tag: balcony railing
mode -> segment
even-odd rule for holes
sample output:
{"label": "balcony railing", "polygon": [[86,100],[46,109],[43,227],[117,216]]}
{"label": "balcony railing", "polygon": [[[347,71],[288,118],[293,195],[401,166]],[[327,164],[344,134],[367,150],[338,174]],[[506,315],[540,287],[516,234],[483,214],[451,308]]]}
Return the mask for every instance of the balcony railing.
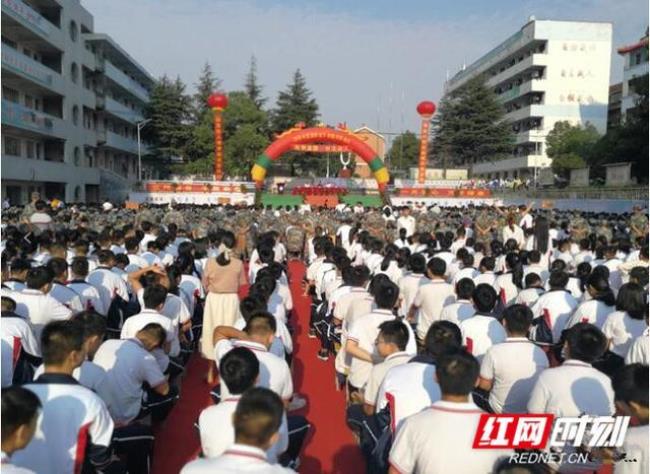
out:
{"label": "balcony railing", "polygon": [[61,42],[61,30],[60,30],[32,8],[20,0],[2,0],[2,12],[6,14],[24,26],[32,32],[49,41],[59,43]]}
{"label": "balcony railing", "polygon": [[137,82],[124,73],[108,61],[105,61],[105,75],[126,90],[144,102],[149,101],[149,92]]}
{"label": "balcony railing", "polygon": [[2,99],[2,126],[9,125],[47,135],[65,138],[65,124],[63,120],[53,116],[37,111],[30,109],[10,101]]}
{"label": "balcony railing", "polygon": [[7,45],[3,43],[1,52],[2,64],[2,68],[17,74],[39,85],[54,91],[61,93],[63,88],[61,78],[58,73]]}
{"label": "balcony railing", "polygon": [[105,134],[106,139],[105,142],[105,146],[106,146],[131,153],[137,154],[137,141],[130,138],[125,137],[114,132],[106,131]]}
{"label": "balcony railing", "polygon": [[134,124],[144,119],[141,112],[132,109],[109,97],[105,97],[105,111],[122,119],[123,120]]}

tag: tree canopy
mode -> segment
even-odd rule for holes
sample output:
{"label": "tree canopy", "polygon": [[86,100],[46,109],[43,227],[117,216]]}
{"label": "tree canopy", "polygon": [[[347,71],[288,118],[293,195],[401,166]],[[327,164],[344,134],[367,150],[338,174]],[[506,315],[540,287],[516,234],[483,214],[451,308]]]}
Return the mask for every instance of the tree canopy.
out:
{"label": "tree canopy", "polygon": [[554,172],[567,178],[571,169],[577,169],[585,167],[594,146],[600,138],[598,132],[594,126],[590,124],[585,126],[577,125],[572,125],[566,121],[555,122],[554,128],[546,136],[547,156],[552,159],[552,167]]}
{"label": "tree canopy", "polygon": [[407,131],[395,137],[387,154],[387,159],[389,162],[392,169],[397,169],[406,170],[410,167],[416,166],[418,161],[420,142],[419,138],[412,131]]}

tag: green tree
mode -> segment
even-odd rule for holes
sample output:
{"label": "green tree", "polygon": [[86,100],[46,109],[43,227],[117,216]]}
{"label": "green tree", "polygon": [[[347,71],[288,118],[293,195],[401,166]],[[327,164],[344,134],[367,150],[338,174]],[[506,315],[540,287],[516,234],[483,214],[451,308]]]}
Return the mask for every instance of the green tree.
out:
{"label": "green tree", "polygon": [[[294,74],[292,83],[287,86],[286,90],[279,92],[275,108],[271,113],[271,130],[275,133],[281,133],[301,122],[308,127],[316,125],[319,114],[318,105],[307,86],[306,81],[299,68]],[[291,171],[291,175],[295,176],[298,170],[302,174],[313,173],[321,174],[326,166],[326,160],[315,160],[313,154],[291,152],[286,155]]]}
{"label": "green tree", "polygon": [[420,141],[418,137],[411,131],[407,131],[395,137],[395,138],[392,142],[391,147],[388,153],[387,158],[392,169],[408,170],[409,168],[417,165],[419,155]]}
{"label": "green tree", "polygon": [[566,121],[555,122],[555,124],[553,128],[546,137],[547,155],[552,159],[552,167],[554,172],[568,178],[571,169],[575,169],[584,168],[594,146],[600,138],[598,132],[594,126],[588,123],[586,126],[576,125],[572,125]]}
{"label": "green tree", "polygon": [[447,157],[451,158],[450,163],[458,165],[470,165],[484,159],[497,159],[511,153],[514,143],[514,136],[511,126],[504,118],[504,111],[493,90],[485,85],[485,78],[480,76],[470,80],[460,88],[444,96],[440,102],[434,130],[434,138],[431,152],[434,159],[446,163]]}
{"label": "green tree", "polygon": [[210,94],[220,89],[223,82],[218,78],[215,75],[210,64],[206,62],[202,69],[197,82],[195,85],[196,91],[192,98],[194,111],[194,118],[197,124],[198,123],[202,122],[205,114],[211,112],[207,104],[207,100]]}
{"label": "green tree", "polygon": [[162,167],[172,157],[184,156],[184,151],[191,133],[189,122],[191,114],[191,99],[185,92],[185,86],[179,78],[172,80],[168,76],[163,76],[155,84],[150,94],[150,99],[145,110],[145,117],[152,121],[143,130],[143,139],[151,144],[150,152],[159,162]]}
{"label": "green tree", "polygon": [[262,86],[259,84],[257,76],[257,61],[254,55],[251,57],[249,71],[247,74],[245,84],[245,90],[247,95],[253,102],[257,108],[261,109],[266,101],[266,99],[262,95]]}

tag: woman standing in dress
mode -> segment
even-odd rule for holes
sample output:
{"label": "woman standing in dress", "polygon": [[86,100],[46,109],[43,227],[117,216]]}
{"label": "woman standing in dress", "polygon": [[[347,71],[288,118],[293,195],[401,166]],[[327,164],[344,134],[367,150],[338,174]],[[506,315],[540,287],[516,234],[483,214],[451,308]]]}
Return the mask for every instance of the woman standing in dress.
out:
{"label": "woman standing in dress", "polygon": [[215,378],[213,333],[216,326],[233,326],[239,315],[239,300],[238,293],[239,287],[247,283],[243,262],[232,255],[236,242],[236,238],[232,232],[226,231],[222,235],[217,258],[208,259],[203,275],[202,280],[207,296],[203,317],[203,321],[201,345],[201,351],[204,357],[210,361],[207,377],[207,383],[212,384]]}

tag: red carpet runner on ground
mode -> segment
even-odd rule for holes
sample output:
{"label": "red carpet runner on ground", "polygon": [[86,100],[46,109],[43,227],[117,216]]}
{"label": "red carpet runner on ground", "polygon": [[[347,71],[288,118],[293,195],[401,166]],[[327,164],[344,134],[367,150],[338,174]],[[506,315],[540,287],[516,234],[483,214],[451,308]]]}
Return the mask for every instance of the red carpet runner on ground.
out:
{"label": "red carpet runner on ground", "polygon": [[[306,442],[299,471],[303,474],[355,474],[364,472],[364,461],[345,422],[345,393],[336,391],[333,363],[320,361],[316,356],[319,341],[307,338],[310,307],[310,300],[302,295],[301,282],[305,269],[301,262],[291,261],[289,267],[294,307],[294,357],[293,368],[295,391],[307,399],[307,406],[299,413],[305,415],[312,425],[312,430]],[[205,361],[195,354],[188,364],[181,390],[181,398],[157,434],[152,473],[157,474],[177,474],[185,463],[194,458],[199,452],[199,438],[193,426],[202,409],[211,403],[208,387],[203,380],[206,370]]]}

